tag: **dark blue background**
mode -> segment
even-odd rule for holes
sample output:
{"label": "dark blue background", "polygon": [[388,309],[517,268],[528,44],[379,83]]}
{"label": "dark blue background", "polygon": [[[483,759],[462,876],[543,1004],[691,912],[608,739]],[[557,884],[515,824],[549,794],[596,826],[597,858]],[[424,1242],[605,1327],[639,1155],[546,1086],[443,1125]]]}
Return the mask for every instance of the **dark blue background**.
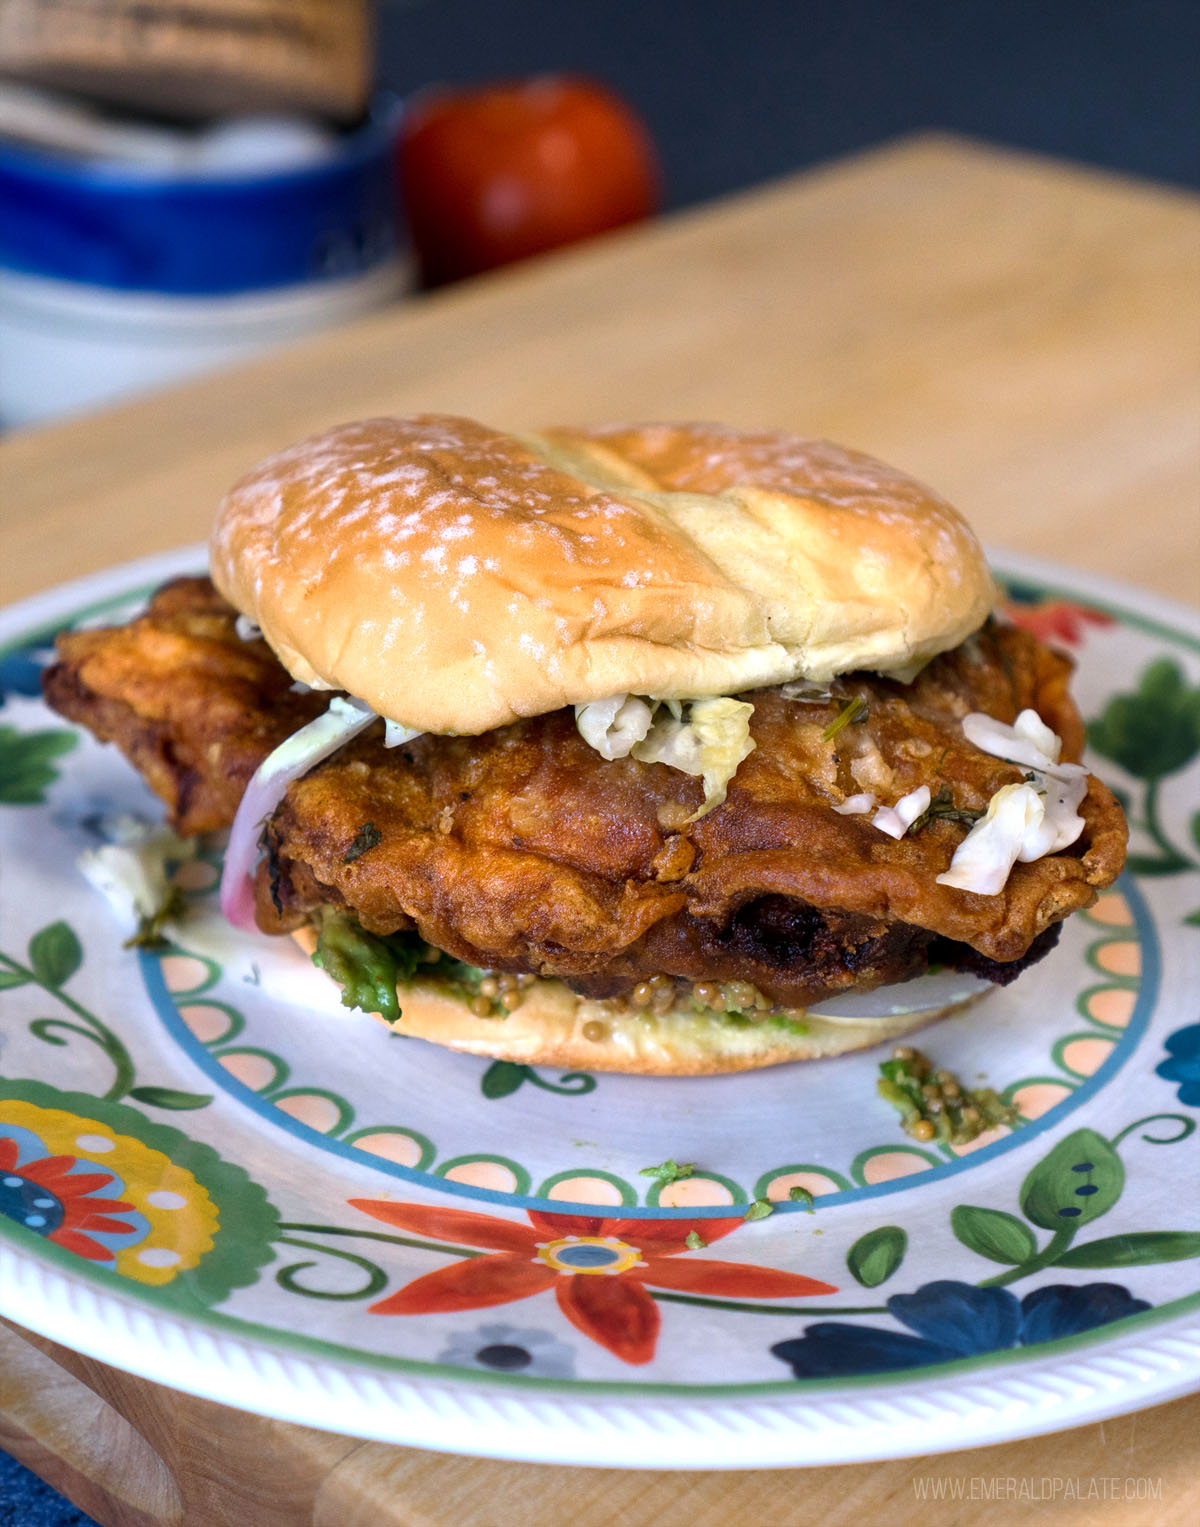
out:
{"label": "dark blue background", "polygon": [[666,171],[668,206],[688,204],[913,130],[938,127],[1177,183],[1200,187],[1200,105],[1196,61],[1200,54],[1200,5],[1194,0],[406,0],[384,1],[379,36],[382,81],[403,95],[430,81],[472,81],[549,70],[587,71],[613,84],[641,111],[659,144]]}

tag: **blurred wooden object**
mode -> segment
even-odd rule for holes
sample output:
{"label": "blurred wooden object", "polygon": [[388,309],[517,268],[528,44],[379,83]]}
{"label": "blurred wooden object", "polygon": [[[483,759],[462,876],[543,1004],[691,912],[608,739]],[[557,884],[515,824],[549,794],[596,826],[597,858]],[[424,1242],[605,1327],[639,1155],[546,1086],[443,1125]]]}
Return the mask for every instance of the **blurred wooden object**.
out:
{"label": "blurred wooden object", "polygon": [[[0,574],[7,598],[205,535],[218,497],[257,457],[338,420],[388,411],[457,410],[517,428],[557,420],[704,417],[791,427],[857,444],[924,476],[961,507],[989,540],[1195,600],[1200,479],[1200,210],[1194,197],[950,139],[927,136],[425,298],[298,345],[236,371],[95,417],[0,441]],[[1032,1508],[1053,1503],[1055,1527],[1172,1527],[1200,1520],[1200,1396],[1062,1434],[938,1457],[805,1470],[728,1473],[568,1469],[444,1456],[290,1427],[191,1399],[10,1331],[0,1333],[0,1440],[111,1527],[318,1524],[322,1527],[497,1527],[568,1520],[577,1527],[650,1519],[662,1527],[790,1523],[1027,1524]]]}
{"label": "blurred wooden object", "polygon": [[255,1417],[155,1386],[0,1322],[0,1444],[108,1527],[417,1527],[525,1527],[525,1523],[568,1521],[575,1527],[644,1521],[663,1527],[786,1527],[801,1523],[845,1527],[887,1519],[892,1527],[924,1527],[940,1522],[1026,1527],[1032,1509],[1052,1508],[1056,1527],[1191,1527],[1200,1511],[1195,1439],[1200,1428],[1200,1394],[1133,1415],[1029,1441],[939,1456],[811,1469],[738,1472],[568,1468],[465,1458],[375,1443]]}
{"label": "blurred wooden object", "polygon": [[77,91],[119,106],[184,117],[287,111],[311,112],[340,121],[360,116],[369,92],[372,68],[369,0],[83,0],[0,0],[0,73],[50,87]]}

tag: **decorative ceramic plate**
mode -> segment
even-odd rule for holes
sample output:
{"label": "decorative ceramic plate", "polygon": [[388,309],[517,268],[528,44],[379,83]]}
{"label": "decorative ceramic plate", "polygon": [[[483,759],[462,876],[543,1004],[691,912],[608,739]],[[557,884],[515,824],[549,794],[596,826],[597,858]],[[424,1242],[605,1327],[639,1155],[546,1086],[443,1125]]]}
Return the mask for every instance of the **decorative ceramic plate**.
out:
{"label": "decorative ceramic plate", "polygon": [[[122,812],[157,820],[158,806],[116,754],[65,726],[39,702],[37,677],[54,629],[124,617],[162,576],[203,565],[195,552],[130,566],[39,598],[5,616],[0,725],[0,1001],[0,1309],[17,1322],[96,1357],[200,1396],[302,1423],[430,1448],[555,1462],[699,1467],[826,1463],[968,1446],[1068,1426],[1176,1396],[1200,1383],[1200,742],[1200,621],[1122,589],[1002,556],[1013,618],[1074,652],[1095,768],[1124,793],[1134,831],[1128,872],[1020,982],[923,1032],[923,1048],[970,1083],[984,1080],[1020,1107],[1020,1120],[959,1150],[916,1145],[875,1092],[878,1052],[709,1080],[567,1074],[463,1056],[393,1035],[368,1016],[347,1012],[293,943],[233,933],[215,912],[216,853],[206,851],[176,872],[190,904],[176,943],[157,955],[124,949],[115,915],[76,867]],[[692,1176],[666,1185],[642,1171],[668,1158],[696,1164]]]}

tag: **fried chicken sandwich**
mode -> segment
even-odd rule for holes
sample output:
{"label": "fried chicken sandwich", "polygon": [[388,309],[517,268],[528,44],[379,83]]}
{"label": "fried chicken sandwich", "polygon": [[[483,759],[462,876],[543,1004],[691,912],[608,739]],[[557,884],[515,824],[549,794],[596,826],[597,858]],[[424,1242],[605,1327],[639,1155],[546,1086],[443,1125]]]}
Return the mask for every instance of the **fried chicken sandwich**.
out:
{"label": "fried chicken sandwich", "polygon": [[127,627],[65,634],[44,685],[51,705],[124,748],[186,836],[231,828],[221,903],[234,922],[303,938],[352,1005],[378,1013],[399,1030],[477,1053],[527,1062],[665,1074],[717,1072],[836,1052],[897,1035],[939,1010],[919,1002],[885,1019],[813,1016],[813,1005],[949,969],[1003,985],[1049,949],[1065,916],[1089,904],[1122,868],[1126,825],[1112,794],[1078,764],[1084,729],[1067,692],[1070,663],[992,615],[997,593],[974,535],[947,502],[893,468],[825,442],[697,424],[558,430],[521,436],[441,416],[349,423],[261,463],[222,502],[211,542],[211,579],[175,580]]}

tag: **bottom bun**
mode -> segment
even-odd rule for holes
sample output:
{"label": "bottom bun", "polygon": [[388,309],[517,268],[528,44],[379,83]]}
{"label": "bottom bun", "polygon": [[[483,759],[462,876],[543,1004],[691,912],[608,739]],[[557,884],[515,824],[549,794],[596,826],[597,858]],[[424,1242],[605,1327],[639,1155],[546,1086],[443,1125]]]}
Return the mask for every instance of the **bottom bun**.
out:
{"label": "bottom bun", "polygon": [[[735,1022],[723,1016],[680,1007],[664,1013],[614,1008],[614,1004],[581,998],[560,981],[541,979],[523,991],[521,1005],[505,1017],[477,1017],[459,1000],[420,980],[401,990],[402,1017],[394,1023],[372,1014],[394,1032],[480,1056],[551,1068],[665,1076],[694,1076],[730,1073],[789,1062],[830,1057],[893,1040],[969,1006],[982,992],[892,1015],[866,1018],[824,1017],[813,1011],[796,1018]],[[315,931],[305,928],[292,935],[310,956],[316,947]]]}

